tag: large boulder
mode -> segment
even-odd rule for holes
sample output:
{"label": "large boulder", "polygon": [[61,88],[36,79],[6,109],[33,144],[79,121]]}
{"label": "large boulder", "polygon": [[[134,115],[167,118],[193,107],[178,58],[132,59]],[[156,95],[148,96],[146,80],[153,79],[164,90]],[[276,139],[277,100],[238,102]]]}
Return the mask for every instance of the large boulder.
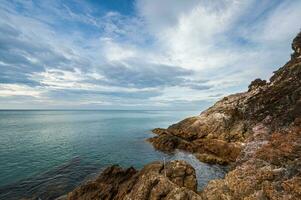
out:
{"label": "large boulder", "polygon": [[94,199],[111,200],[157,200],[161,199],[172,200],[176,199],[183,200],[196,200],[202,198],[196,193],[197,183],[195,171],[191,166],[184,161],[170,161],[165,164],[160,162],[154,162],[145,166],[142,170],[138,171],[133,168],[123,169],[115,165],[104,170],[96,180],[88,182],[66,195],[68,200],[90,200]]}

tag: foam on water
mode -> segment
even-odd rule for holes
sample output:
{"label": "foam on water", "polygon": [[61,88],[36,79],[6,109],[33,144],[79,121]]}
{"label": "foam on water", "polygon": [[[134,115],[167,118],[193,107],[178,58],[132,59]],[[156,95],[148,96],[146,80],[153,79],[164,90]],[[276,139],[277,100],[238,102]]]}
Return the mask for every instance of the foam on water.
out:
{"label": "foam on water", "polygon": [[223,178],[228,170],[227,167],[219,165],[211,165],[201,162],[193,155],[192,154],[181,151],[176,151],[176,153],[172,156],[171,156],[170,160],[184,160],[188,162],[195,169],[198,182],[198,189],[200,190],[204,188],[210,180]]}

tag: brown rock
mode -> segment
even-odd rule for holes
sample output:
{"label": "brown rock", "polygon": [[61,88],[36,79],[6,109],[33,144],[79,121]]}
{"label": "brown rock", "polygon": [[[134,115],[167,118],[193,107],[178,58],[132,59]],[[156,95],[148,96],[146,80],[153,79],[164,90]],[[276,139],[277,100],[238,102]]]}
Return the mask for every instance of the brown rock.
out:
{"label": "brown rock", "polygon": [[187,151],[193,152],[194,151],[194,147],[192,143],[180,137],[174,135],[166,134],[161,134],[161,135],[148,139],[149,142],[152,143],[155,148],[162,151],[167,152],[172,152],[176,149],[181,149]]}
{"label": "brown rock", "polygon": [[170,161],[164,167],[163,163],[155,162],[147,165],[139,172],[132,168],[126,169],[125,170],[117,166],[113,166],[108,168],[94,181],[89,182],[77,188],[73,191],[69,193],[67,199],[71,200],[80,199],[100,199],[104,200],[108,199],[113,200],[133,199],[137,200],[178,199],[182,200],[191,199],[201,199],[201,197],[196,193],[197,183],[194,169],[184,161]]}
{"label": "brown rock", "polygon": [[94,181],[87,182],[86,184],[80,186],[70,193],[68,194],[67,199],[114,199],[122,199],[126,195],[133,185],[135,183],[137,171],[133,168],[129,168],[125,170],[116,165],[113,165],[103,171],[101,175]]}
{"label": "brown rock", "polygon": [[293,55],[292,56],[293,60],[294,59],[300,58],[301,54],[301,33],[299,33],[295,39],[294,39],[292,44],[292,48],[294,51]]}
{"label": "brown rock", "polygon": [[196,153],[195,155],[197,159],[201,161],[206,163],[213,164],[225,165],[229,164],[229,162],[219,157],[214,155],[215,154],[200,153]]}
{"label": "brown rock", "polygon": [[193,142],[196,148],[196,152],[199,153],[204,153],[208,155],[212,155],[213,159],[215,157],[220,160],[223,160],[224,163],[227,163],[234,162],[240,153],[241,149],[241,147],[240,143],[236,143],[226,142],[222,140],[216,139],[198,139]]}
{"label": "brown rock", "polygon": [[249,86],[248,85],[249,91],[250,91],[254,89],[256,89],[260,87],[265,86],[267,84],[266,80],[262,80],[258,78],[259,79],[255,79],[254,82],[253,80]]}
{"label": "brown rock", "polygon": [[240,164],[226,175],[225,179],[209,182],[209,183],[201,194],[204,199],[271,199],[296,200],[301,198],[301,167],[301,156],[300,152],[301,142],[301,127],[289,127],[288,130],[273,134],[267,139],[266,144],[259,146],[259,149],[255,149],[250,158],[246,161]]}
{"label": "brown rock", "polygon": [[152,130],[152,132],[158,135],[167,134],[168,134],[168,133],[167,129],[160,128],[156,128]]}

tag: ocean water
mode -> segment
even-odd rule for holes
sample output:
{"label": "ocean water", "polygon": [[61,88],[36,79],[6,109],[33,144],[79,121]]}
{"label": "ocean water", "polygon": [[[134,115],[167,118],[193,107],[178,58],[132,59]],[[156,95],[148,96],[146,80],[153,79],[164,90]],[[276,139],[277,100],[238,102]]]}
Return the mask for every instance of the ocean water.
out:
{"label": "ocean water", "polygon": [[173,154],[165,154],[156,150],[145,140],[153,135],[150,130],[157,127],[166,127],[186,117],[198,114],[198,112],[188,111],[76,111],[4,111],[0,112],[0,199],[19,199],[23,197],[36,197],[42,199],[53,199],[71,190],[79,184],[95,176],[104,168],[113,164],[118,164],[124,167],[132,166],[139,168],[148,163],[157,160],[163,160],[182,159],[186,160],[196,168],[198,179],[199,188],[203,187],[209,180],[225,176],[225,171],[223,167],[205,164],[197,161],[194,156],[184,152],[177,152]]}

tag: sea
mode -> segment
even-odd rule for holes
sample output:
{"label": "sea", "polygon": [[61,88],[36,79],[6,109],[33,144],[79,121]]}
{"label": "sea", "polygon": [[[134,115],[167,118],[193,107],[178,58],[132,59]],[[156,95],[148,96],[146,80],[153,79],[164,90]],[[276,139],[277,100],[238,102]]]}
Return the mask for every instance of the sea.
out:
{"label": "sea", "polygon": [[224,166],[210,165],[200,162],[192,155],[186,152],[177,151],[172,154],[166,154],[154,149],[146,140],[153,136],[152,129],[159,127],[165,128],[187,117],[199,114],[199,112],[193,111],[131,110],[0,110],[0,199],[20,199],[24,198],[49,199],[54,199],[69,192],[77,186],[97,176],[106,167],[115,164],[125,167],[133,166],[139,170],[146,164],[156,160],[165,161],[179,159],[186,160],[195,168],[198,180],[198,188],[202,189],[210,180],[224,177],[227,170]]}

